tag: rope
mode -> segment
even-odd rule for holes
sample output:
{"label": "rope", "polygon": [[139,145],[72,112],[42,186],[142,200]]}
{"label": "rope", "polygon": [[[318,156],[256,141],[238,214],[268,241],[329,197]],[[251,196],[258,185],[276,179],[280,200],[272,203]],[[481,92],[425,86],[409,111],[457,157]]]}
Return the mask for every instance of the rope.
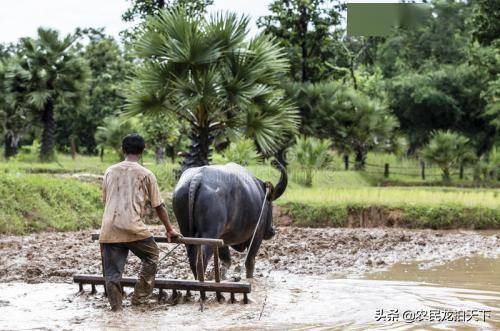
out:
{"label": "rope", "polygon": [[255,236],[261,220],[262,218],[263,212],[267,198],[269,191],[269,190],[267,187],[266,190],[265,196],[263,202],[258,220],[258,221],[254,230],[250,244],[248,247],[247,253],[244,261],[247,262],[248,256],[254,240]]}
{"label": "rope", "polygon": [[170,255],[171,255],[174,250],[181,245],[180,243],[175,246],[175,247],[168,251],[162,250],[164,249],[159,248],[160,251],[165,252],[165,254],[158,262],[158,264]]}

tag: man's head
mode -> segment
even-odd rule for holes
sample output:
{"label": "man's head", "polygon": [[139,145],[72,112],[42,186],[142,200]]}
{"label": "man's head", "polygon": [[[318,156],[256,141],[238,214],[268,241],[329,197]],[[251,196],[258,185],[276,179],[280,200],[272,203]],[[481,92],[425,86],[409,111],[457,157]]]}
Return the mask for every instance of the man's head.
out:
{"label": "man's head", "polygon": [[136,133],[131,133],[133,134],[129,134],[123,138],[122,143],[122,149],[124,154],[127,155],[138,155],[142,154],[145,148],[145,142],[143,138],[138,134]]}

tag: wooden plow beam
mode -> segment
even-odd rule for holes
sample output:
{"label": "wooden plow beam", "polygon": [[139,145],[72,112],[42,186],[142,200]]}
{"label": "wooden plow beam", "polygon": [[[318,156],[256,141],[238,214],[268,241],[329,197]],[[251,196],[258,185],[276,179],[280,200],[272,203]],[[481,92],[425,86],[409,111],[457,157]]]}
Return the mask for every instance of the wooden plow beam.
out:
{"label": "wooden plow beam", "polygon": [[[222,299],[222,293],[230,293],[231,298],[230,303],[235,303],[235,293],[241,293],[245,296],[243,301],[246,305],[249,302],[247,294],[251,292],[251,285],[243,282],[220,282],[219,252],[219,247],[225,246],[223,240],[218,239],[182,237],[183,238],[172,238],[171,243],[195,245],[197,253],[197,280],[186,280],[168,279],[156,278],[154,287],[159,289],[159,299],[161,299],[164,290],[173,290],[175,296],[177,290],[185,290],[189,293],[192,291],[199,291],[202,300],[206,300],[206,292],[215,292],[218,300]],[[202,245],[211,245],[214,253],[214,267],[215,281],[205,281],[205,278],[202,253]],[[89,284],[92,288],[92,293],[96,293],[96,285],[105,285],[104,274],[103,276],[95,275],[73,275],[73,282],[79,284],[80,291],[83,291],[83,284]],[[134,287],[138,278],[123,277],[121,281],[122,287]],[[166,237],[153,237],[157,243],[167,243],[168,241]],[[92,240],[99,240],[99,234],[92,234]],[[102,254],[102,245],[101,247],[101,256]]]}

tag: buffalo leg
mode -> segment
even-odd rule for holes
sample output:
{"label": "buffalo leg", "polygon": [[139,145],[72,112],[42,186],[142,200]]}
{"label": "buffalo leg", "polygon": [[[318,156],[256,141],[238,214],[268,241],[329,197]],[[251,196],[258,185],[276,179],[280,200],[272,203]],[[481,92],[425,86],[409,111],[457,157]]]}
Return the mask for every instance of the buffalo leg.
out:
{"label": "buffalo leg", "polygon": [[219,248],[219,255],[221,263],[221,277],[222,279],[226,279],[226,275],[230,268],[231,264],[231,260],[229,247],[225,246]]}
{"label": "buffalo leg", "polygon": [[203,252],[203,257],[204,271],[206,271],[206,269],[210,260],[211,259],[213,254],[213,250],[211,246],[209,245],[204,245],[202,250]]}
{"label": "buffalo leg", "polygon": [[245,262],[246,274],[246,278],[253,278],[254,269],[255,265],[255,258],[260,247],[262,240],[262,238],[257,238],[257,236],[256,236],[253,242],[251,247],[249,247],[249,250],[247,254],[247,258]]}
{"label": "buffalo leg", "polygon": [[186,245],[186,249],[190,266],[191,269],[195,279],[197,279],[197,255],[196,246],[194,245]]}

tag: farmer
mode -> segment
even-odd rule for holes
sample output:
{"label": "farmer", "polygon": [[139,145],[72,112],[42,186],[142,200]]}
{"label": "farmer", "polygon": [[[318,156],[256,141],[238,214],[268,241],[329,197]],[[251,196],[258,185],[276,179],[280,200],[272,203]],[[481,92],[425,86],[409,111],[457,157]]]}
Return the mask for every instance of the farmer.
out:
{"label": "farmer", "polygon": [[105,173],[102,188],[102,198],[105,205],[99,241],[102,245],[105,281],[108,298],[113,311],[118,311],[122,309],[122,292],[120,283],[129,250],[142,260],[138,282],[136,284],[131,303],[137,305],[146,302],[153,290],[159,255],[159,249],[150,232],[142,220],[148,202],[154,209],[165,227],[168,240],[181,236],[172,227],[160,193],[156,178],[152,172],[139,164],[138,161],[145,147],[145,140],[139,135],[134,133],[126,136],[122,142],[122,148],[125,160],[108,168]]}

